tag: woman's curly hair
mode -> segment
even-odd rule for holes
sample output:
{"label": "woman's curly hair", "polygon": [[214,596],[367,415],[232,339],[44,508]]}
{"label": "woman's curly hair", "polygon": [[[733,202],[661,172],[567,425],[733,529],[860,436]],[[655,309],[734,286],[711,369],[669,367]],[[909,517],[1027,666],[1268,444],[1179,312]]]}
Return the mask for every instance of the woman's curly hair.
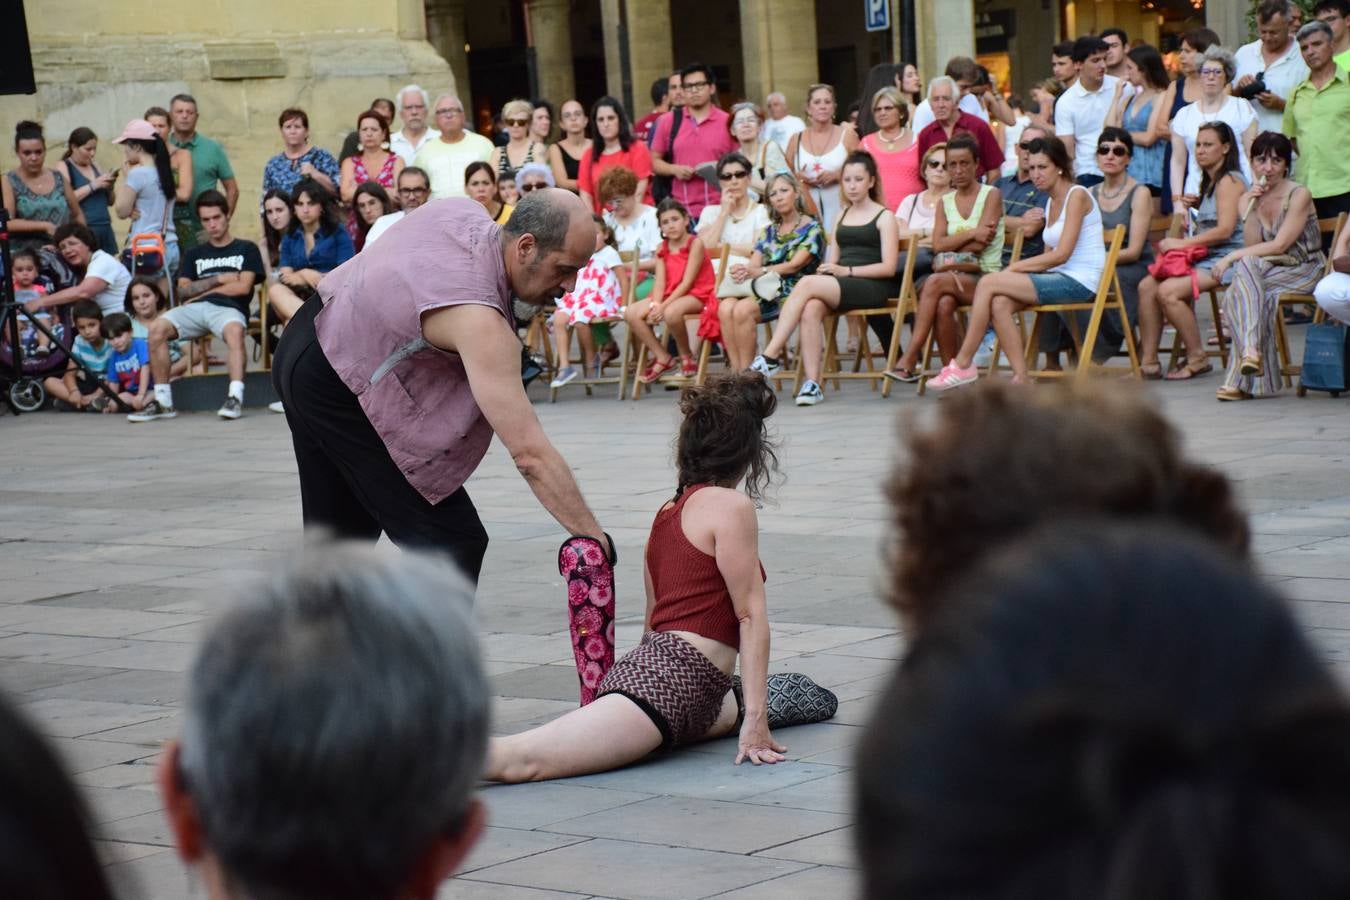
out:
{"label": "woman's curly hair", "polygon": [[923,627],[956,577],[992,550],[1038,526],[1079,517],[1163,521],[1201,532],[1244,560],[1248,554],[1248,526],[1236,503],[1227,477],[1183,458],[1177,433],[1140,391],[1092,383],[1075,383],[1029,390],[992,380],[945,400],[930,426],[913,429],[908,438],[909,454],[887,484],[897,535],[891,546],[890,599],[909,627]]}
{"label": "woman's curly hair", "polygon": [[776,410],[777,400],[773,388],[758,374],[746,371],[710,376],[703,385],[686,387],[681,397],[680,408],[683,418],[676,444],[676,461],[680,492],[693,485],[707,483],[726,485],[744,477],[746,494],[758,502],[779,471],[775,442],[769,434],[765,421]]}

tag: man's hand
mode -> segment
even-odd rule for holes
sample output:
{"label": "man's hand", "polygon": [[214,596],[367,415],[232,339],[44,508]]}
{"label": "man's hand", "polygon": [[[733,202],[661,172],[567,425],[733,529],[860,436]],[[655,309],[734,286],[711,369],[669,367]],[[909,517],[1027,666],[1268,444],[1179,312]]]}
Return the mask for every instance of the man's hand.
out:
{"label": "man's hand", "polygon": [[1283,111],[1286,105],[1286,100],[1268,91],[1256,95],[1255,99],[1263,106],[1271,110]]}
{"label": "man's hand", "polygon": [[682,181],[687,181],[695,177],[696,173],[695,168],[685,165],[671,164],[673,169],[674,177]]}
{"label": "man's hand", "polygon": [[1248,74],[1241,77],[1234,83],[1234,90],[1238,92],[1255,81],[1254,76]]}

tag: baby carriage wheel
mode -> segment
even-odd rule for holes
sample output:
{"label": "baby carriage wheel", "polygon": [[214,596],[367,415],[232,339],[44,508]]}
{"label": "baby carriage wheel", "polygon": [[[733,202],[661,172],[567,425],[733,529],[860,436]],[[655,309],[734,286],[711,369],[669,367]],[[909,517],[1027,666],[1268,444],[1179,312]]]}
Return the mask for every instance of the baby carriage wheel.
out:
{"label": "baby carriage wheel", "polygon": [[9,389],[8,396],[9,403],[17,410],[24,413],[35,412],[41,408],[46,398],[46,394],[42,385],[38,380],[30,378],[22,378],[12,383]]}

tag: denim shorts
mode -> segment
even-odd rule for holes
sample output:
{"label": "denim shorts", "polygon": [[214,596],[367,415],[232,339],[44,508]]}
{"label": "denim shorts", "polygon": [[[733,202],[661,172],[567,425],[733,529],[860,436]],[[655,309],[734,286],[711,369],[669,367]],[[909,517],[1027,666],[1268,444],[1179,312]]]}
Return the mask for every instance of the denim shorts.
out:
{"label": "denim shorts", "polygon": [[1056,272],[1028,274],[1036,293],[1038,304],[1052,304],[1089,301],[1095,297],[1095,291],[1084,286],[1066,274]]}

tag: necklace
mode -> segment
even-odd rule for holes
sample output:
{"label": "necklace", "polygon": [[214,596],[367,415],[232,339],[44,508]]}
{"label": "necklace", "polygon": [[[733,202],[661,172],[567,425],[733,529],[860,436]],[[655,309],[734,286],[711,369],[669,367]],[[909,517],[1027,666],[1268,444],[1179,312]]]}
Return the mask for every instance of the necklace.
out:
{"label": "necklace", "polygon": [[1102,183],[1099,193],[1101,199],[1112,200],[1120,196],[1126,189],[1130,185],[1128,176],[1114,192],[1107,192],[1105,182]]}
{"label": "necklace", "polygon": [[[812,155],[818,157],[823,156],[824,152],[817,152],[814,148],[814,142],[807,145],[807,151]],[[833,136],[833,132],[834,126],[831,124],[827,133],[827,148]],[[802,137],[804,142],[808,136],[814,138],[814,134],[812,129],[808,129],[808,132]]]}
{"label": "necklace", "polygon": [[876,133],[878,140],[887,145],[888,149],[892,147],[899,142],[906,132],[906,128],[902,126],[898,131],[893,139],[886,137],[882,131],[878,130]]}

